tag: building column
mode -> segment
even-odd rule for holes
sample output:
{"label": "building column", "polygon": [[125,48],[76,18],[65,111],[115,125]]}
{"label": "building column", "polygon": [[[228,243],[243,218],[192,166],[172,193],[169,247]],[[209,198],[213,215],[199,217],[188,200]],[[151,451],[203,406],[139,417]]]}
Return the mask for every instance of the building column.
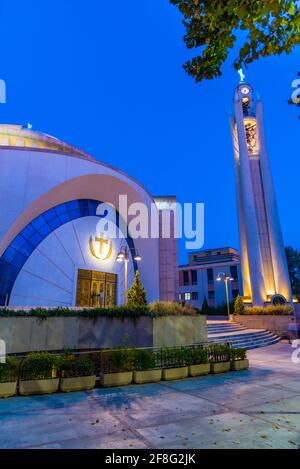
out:
{"label": "building column", "polygon": [[[257,225],[255,208],[253,191],[251,177],[248,151],[246,142],[242,109],[240,102],[235,102],[235,114],[237,129],[239,144],[239,166],[240,186],[237,190],[240,192],[239,199],[243,212],[240,229],[245,230],[245,234],[247,247],[247,254],[249,265],[249,271],[253,305],[263,305],[266,300],[265,286],[262,271],[262,264],[259,243],[258,229]],[[241,256],[246,255],[243,252]],[[245,248],[241,246],[241,250]]]}
{"label": "building column", "polygon": [[258,101],[256,109],[257,127],[258,134],[260,145],[260,163],[263,182],[264,194],[269,234],[273,268],[276,293],[284,296],[288,302],[292,302],[292,295],[289,276],[287,263],[281,229],[276,199],[273,184],[269,160],[265,140],[263,120],[263,110],[261,101]]}

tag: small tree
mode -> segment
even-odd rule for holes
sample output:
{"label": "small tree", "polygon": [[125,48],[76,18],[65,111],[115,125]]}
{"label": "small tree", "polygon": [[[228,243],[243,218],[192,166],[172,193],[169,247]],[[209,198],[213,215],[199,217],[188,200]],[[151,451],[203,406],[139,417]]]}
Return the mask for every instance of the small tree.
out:
{"label": "small tree", "polygon": [[238,295],[234,303],[234,313],[238,315],[243,315],[245,311],[245,308],[243,300],[242,300],[241,296]]}
{"label": "small tree", "polygon": [[300,251],[289,246],[285,248],[286,257],[287,261],[290,279],[292,291],[292,293],[296,295],[300,295]]}
{"label": "small tree", "polygon": [[139,273],[140,272],[136,271],[134,281],[131,287],[128,291],[127,296],[127,306],[132,307],[147,306],[147,301],[146,292],[141,282]]}
{"label": "small tree", "polygon": [[207,314],[208,314],[209,310],[209,307],[208,302],[206,296],[205,296],[203,301],[201,309],[202,313]]}

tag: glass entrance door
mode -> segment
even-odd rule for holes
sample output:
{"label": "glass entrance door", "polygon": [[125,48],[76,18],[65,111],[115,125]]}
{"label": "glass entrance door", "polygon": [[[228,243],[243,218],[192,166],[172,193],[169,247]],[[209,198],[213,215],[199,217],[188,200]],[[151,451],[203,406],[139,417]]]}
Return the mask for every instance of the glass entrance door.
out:
{"label": "glass entrance door", "polygon": [[116,297],[117,275],[115,274],[95,271],[90,270],[78,269],[76,302],[76,306],[82,306],[99,307],[112,306],[116,305]]}

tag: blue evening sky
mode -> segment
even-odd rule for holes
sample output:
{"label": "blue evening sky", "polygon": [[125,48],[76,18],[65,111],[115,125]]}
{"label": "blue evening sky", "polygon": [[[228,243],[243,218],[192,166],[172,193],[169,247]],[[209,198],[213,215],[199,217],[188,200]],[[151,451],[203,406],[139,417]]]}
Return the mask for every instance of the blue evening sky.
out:
{"label": "blue evening sky", "polygon": [[[176,195],[180,202],[205,202],[205,248],[228,246],[238,247],[238,239],[233,156],[228,117],[231,111],[233,92],[239,77],[231,67],[232,59],[225,63],[223,77],[196,85],[183,71],[182,65],[191,52],[187,50],[182,40],[183,30],[180,13],[166,0],[131,0],[127,1],[75,0],[0,0],[0,77],[6,81],[8,103],[0,107],[2,123],[32,123],[34,129],[51,134],[83,149],[102,161],[121,169],[138,180],[154,195]],[[299,233],[300,172],[299,141],[300,122],[297,109],[286,104],[292,92],[291,84],[299,69],[299,47],[289,56],[267,58],[250,65],[245,77],[259,92],[264,102],[267,140],[275,184],[285,244],[300,248]],[[180,263],[186,262],[184,243],[180,242]]]}

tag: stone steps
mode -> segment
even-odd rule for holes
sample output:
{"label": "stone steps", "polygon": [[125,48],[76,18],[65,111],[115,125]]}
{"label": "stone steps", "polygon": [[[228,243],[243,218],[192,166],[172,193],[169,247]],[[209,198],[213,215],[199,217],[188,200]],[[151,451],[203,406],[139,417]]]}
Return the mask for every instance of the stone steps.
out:
{"label": "stone steps", "polygon": [[253,349],[268,346],[276,343],[280,341],[280,338],[271,332],[264,329],[258,330],[252,329],[248,329],[244,326],[238,323],[231,323],[227,321],[219,321],[217,322],[208,322],[207,327],[208,337],[208,341],[214,343],[228,343],[235,348],[240,348]]}

